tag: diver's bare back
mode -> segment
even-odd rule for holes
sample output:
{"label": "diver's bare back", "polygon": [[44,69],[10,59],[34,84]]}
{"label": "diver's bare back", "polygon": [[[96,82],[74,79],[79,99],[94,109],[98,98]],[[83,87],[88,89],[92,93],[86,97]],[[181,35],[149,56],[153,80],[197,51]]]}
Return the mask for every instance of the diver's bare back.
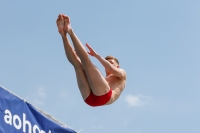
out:
{"label": "diver's bare back", "polygon": [[[113,92],[112,95],[111,99],[109,100],[107,104],[111,104],[112,103],[118,99],[121,93],[124,89],[126,84],[126,76],[122,79],[121,79],[117,77],[112,74],[109,75],[105,78]],[[123,74],[126,75],[124,70],[121,70],[125,73]]]}

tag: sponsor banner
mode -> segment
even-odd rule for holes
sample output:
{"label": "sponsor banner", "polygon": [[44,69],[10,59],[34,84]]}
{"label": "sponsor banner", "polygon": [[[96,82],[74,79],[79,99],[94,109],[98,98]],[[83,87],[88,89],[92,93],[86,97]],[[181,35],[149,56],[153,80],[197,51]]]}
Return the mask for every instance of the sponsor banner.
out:
{"label": "sponsor banner", "polygon": [[52,118],[52,117],[39,110],[29,103],[25,101],[13,94],[7,90],[0,86],[0,133],[76,133],[76,132],[65,125]]}

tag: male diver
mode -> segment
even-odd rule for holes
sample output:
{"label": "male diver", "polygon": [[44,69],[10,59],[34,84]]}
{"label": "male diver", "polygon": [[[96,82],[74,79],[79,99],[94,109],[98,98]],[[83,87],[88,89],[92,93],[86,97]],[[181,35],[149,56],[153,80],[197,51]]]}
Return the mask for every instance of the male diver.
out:
{"label": "male diver", "polygon": [[[107,105],[111,104],[117,100],[123,90],[124,90],[126,82],[126,72],[122,69],[119,67],[119,63],[117,59],[116,58],[112,56],[108,56],[105,58],[101,57],[90,45],[86,43],[86,47],[90,50],[87,52],[83,45],[76,35],[75,34],[71,26],[70,25],[70,18],[67,16],[63,14],[59,14],[56,23],[57,23],[58,31],[60,34],[62,38],[64,46],[66,56],[69,61],[73,66],[75,70],[78,86],[82,96],[83,100],[89,105],[94,107],[95,106],[100,106]],[[98,69],[91,61],[88,55],[95,57],[104,67],[106,73],[106,77],[104,77]],[[72,41],[74,48],[70,45],[67,34],[68,34]]]}

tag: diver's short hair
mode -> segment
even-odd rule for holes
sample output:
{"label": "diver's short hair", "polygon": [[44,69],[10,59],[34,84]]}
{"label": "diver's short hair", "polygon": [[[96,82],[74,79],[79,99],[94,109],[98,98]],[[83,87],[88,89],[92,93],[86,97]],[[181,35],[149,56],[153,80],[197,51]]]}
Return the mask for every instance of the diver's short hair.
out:
{"label": "diver's short hair", "polygon": [[119,65],[119,63],[118,59],[113,56],[109,56],[111,55],[105,57],[106,60],[110,59],[114,59]]}

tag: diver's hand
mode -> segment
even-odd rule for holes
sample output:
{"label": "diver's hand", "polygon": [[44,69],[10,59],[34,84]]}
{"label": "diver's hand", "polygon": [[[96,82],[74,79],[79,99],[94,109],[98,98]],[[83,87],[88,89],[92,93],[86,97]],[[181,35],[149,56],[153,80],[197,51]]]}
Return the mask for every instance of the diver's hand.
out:
{"label": "diver's hand", "polygon": [[89,50],[88,54],[95,57],[97,54],[91,46],[87,43],[86,44],[86,45]]}

